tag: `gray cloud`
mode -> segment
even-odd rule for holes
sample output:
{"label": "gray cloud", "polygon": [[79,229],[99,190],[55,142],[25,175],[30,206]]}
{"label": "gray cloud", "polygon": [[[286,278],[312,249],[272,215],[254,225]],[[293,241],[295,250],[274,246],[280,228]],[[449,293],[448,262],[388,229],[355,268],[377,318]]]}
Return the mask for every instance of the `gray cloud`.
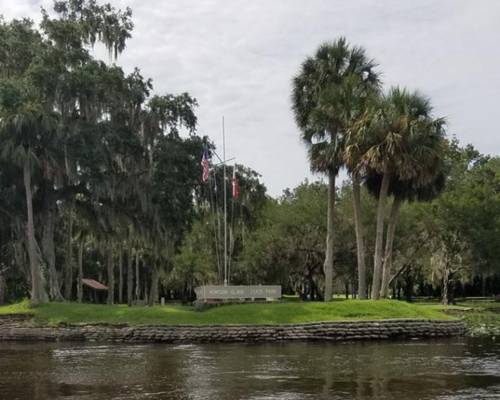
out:
{"label": "gray cloud", "polygon": [[[173,92],[188,91],[199,99],[199,130],[221,144],[221,116],[225,116],[229,155],[259,171],[272,194],[277,195],[286,187],[293,187],[306,177],[310,177],[305,149],[301,142],[290,111],[289,96],[291,78],[304,58],[313,52],[320,43],[344,35],[353,43],[363,45],[379,64],[387,85],[397,84],[420,90],[432,98],[437,116],[446,116],[449,122],[449,132],[464,142],[471,142],[483,152],[497,154],[500,147],[500,139],[495,122],[500,85],[498,44],[500,40],[500,2],[493,0],[422,0],[418,2],[402,2],[398,0],[362,0],[354,2],[311,0],[306,2],[297,0],[252,1],[184,0],[116,0],[112,3],[120,7],[129,6],[134,10],[135,31],[126,51],[118,62],[129,72],[135,66],[140,67],[144,75],[153,78],[157,92]],[[28,15],[36,19],[40,5],[50,6],[50,0],[0,0],[1,9],[6,18]]]}

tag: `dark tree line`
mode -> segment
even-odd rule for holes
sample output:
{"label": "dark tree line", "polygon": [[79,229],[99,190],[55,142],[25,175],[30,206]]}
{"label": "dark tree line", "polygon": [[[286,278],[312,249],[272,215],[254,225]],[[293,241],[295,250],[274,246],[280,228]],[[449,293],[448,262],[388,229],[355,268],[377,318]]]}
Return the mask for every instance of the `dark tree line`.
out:
{"label": "dark tree line", "polygon": [[89,47],[101,42],[115,60],[124,49],[132,31],[131,10],[118,10],[108,4],[100,5],[92,0],[55,1],[53,14],[42,10],[42,21],[38,27],[30,20],[2,21],[0,25],[1,62],[0,67],[0,219],[0,299],[13,298],[29,294],[33,303],[63,300],[82,299],[81,277],[102,278],[110,287],[107,302],[123,301],[125,288],[127,302],[140,297],[152,303],[157,299],[160,272],[170,261],[193,217],[199,179],[199,161],[206,139],[196,135],[196,100],[186,93],[178,95],[155,95],[151,80],[144,78],[138,69],[128,75],[116,64],[95,59],[89,51]]}

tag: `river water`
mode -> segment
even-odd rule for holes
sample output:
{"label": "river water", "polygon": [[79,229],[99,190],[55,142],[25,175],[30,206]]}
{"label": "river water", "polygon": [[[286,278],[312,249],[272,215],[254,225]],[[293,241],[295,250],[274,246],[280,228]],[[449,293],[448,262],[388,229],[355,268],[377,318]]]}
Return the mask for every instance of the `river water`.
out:
{"label": "river water", "polygon": [[121,345],[22,343],[0,343],[0,399],[34,399],[150,399],[185,400],[212,399],[216,400],[313,399],[441,399],[500,399],[500,340],[449,339],[432,341],[345,343],[300,343],[253,345],[231,344],[189,345]]}

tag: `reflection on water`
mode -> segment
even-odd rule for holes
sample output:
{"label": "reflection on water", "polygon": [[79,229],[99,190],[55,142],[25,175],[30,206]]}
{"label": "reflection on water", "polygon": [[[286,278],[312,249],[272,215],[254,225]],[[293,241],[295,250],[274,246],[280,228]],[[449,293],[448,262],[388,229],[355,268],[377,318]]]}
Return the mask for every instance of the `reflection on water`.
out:
{"label": "reflection on water", "polygon": [[500,342],[461,339],[456,340],[330,344],[308,344],[302,343],[259,345],[224,344],[204,345],[103,345],[75,344],[12,344],[0,343],[0,399],[146,399],[189,400],[206,399],[223,400],[244,399],[253,400],[276,399],[437,399],[500,399]]}

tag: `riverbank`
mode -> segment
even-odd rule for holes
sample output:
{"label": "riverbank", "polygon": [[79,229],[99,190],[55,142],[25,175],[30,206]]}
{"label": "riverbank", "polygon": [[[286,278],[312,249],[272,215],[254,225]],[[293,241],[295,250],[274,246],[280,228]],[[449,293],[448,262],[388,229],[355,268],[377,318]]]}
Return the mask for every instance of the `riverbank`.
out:
{"label": "riverbank", "polygon": [[171,325],[250,324],[254,325],[269,324],[294,324],[339,321],[359,321],[393,319],[450,320],[455,318],[444,312],[445,308],[436,304],[414,304],[398,301],[385,300],[379,301],[361,300],[338,300],[330,302],[293,302],[226,305],[199,311],[190,306],[174,305],[147,307],[128,307],[124,305],[103,305],[68,303],[52,303],[31,308],[28,301],[12,305],[0,307],[0,315],[17,314],[25,314],[33,316],[34,322],[41,326],[56,326],[62,324],[126,324],[130,326],[145,325]]}
{"label": "riverbank", "polygon": [[61,303],[54,303],[31,308],[27,302],[0,308],[0,341],[66,341],[191,343],[196,342],[231,342],[330,341],[401,339],[459,336],[465,332],[465,326],[460,320],[443,312],[443,307],[435,305],[418,305],[395,301],[362,301],[350,300],[325,303],[284,303],[227,305],[199,311],[191,307],[176,305],[150,307],[135,307]]}

